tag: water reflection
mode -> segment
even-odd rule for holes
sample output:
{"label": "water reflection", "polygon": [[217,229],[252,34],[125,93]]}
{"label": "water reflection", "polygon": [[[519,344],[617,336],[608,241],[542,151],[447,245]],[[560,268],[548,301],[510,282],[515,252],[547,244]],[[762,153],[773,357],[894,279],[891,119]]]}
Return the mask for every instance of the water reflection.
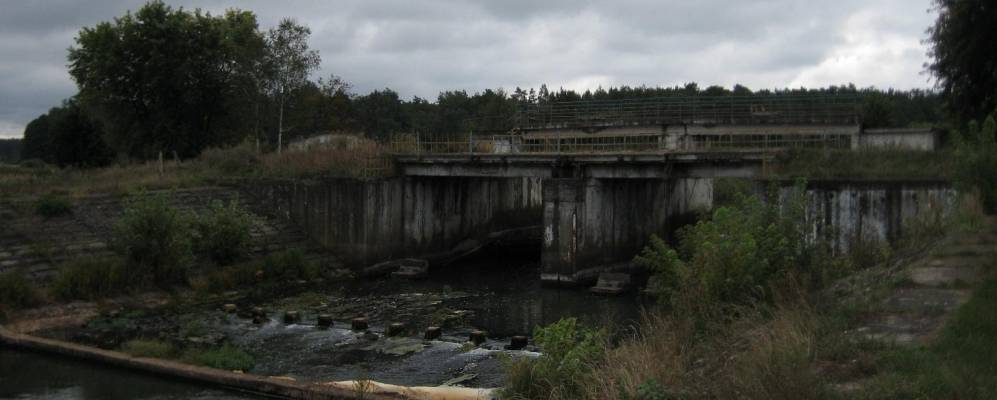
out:
{"label": "water reflection", "polygon": [[258,398],[217,390],[212,390],[183,382],[157,378],[153,376],[62,358],[4,348],[0,348],[0,398],[6,399],[57,400],[114,400],[137,399],[171,400],[178,399],[223,400],[256,399]]}

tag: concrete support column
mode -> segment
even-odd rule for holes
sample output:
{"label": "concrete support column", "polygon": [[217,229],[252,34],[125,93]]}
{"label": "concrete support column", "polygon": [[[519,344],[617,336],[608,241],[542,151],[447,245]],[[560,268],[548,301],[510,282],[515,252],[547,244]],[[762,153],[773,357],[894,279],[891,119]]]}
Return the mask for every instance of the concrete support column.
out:
{"label": "concrete support column", "polygon": [[543,282],[557,285],[564,284],[570,285],[574,283],[573,276],[576,270],[578,245],[582,230],[579,224],[579,215],[584,202],[584,183],[583,179],[565,178],[544,180],[542,190],[543,214],[543,243],[541,260],[542,264],[541,278]]}
{"label": "concrete support column", "polygon": [[696,210],[708,209],[712,204],[712,179],[621,179],[561,178],[545,180],[543,184],[543,238],[541,279],[544,283],[556,285],[575,285],[583,277],[598,276],[592,272],[630,260],[645,246],[651,234],[666,235],[678,227],[676,222],[689,221],[689,214]]}

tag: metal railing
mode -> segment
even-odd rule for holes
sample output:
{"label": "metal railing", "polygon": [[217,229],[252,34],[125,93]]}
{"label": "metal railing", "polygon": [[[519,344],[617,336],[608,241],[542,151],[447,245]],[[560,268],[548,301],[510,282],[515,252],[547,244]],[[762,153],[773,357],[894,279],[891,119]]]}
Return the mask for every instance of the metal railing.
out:
{"label": "metal railing", "polygon": [[393,141],[391,145],[391,152],[398,155],[434,155],[457,154],[479,155],[494,154],[609,154],[687,152],[739,150],[775,151],[796,148],[851,148],[852,136],[847,134],[776,134],[730,135],[693,135],[671,136],[663,134],[649,135],[632,135],[597,137],[573,136],[562,136],[528,137],[521,135],[499,135],[483,137],[470,136],[466,138],[424,141],[417,138]]}
{"label": "metal railing", "polygon": [[677,124],[853,124],[859,122],[860,99],[852,95],[773,95],[769,96],[708,96],[666,97],[608,100],[596,100],[531,104],[521,107],[516,116],[515,125],[521,129],[539,129],[555,127],[579,127]]}

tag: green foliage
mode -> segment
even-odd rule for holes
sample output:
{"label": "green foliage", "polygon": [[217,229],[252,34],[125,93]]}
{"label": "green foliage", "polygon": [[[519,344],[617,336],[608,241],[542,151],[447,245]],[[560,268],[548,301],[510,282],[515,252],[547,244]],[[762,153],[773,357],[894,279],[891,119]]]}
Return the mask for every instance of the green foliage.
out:
{"label": "green foliage", "polygon": [[997,212],[997,123],[992,115],[985,120],[981,128],[975,121],[970,122],[966,136],[953,132],[952,137],[957,144],[956,157],[957,161],[956,174],[956,184],[963,190],[968,191],[977,190],[980,197],[984,211],[990,214]]}
{"label": "green foliage", "polygon": [[282,281],[303,279],[308,280],[318,278],[320,271],[318,265],[305,260],[303,250],[295,248],[281,252],[268,254],[263,261],[261,270],[263,271],[265,279],[275,281]]}
{"label": "green foliage", "polygon": [[69,198],[53,193],[49,193],[38,199],[35,203],[35,214],[46,218],[53,218],[72,214],[72,204]]}
{"label": "green foliage", "polygon": [[993,112],[997,105],[997,52],[994,52],[993,43],[997,42],[997,31],[993,27],[993,21],[997,20],[997,7],[989,0],[933,0],[934,6],[939,13],[934,25],[928,29],[931,60],[927,67],[938,80],[949,111],[963,122],[982,118],[987,114]]}
{"label": "green foliage", "polygon": [[99,124],[91,118],[74,97],[63,101],[62,106],[53,108],[29,123],[25,130],[24,146],[22,150],[22,158],[36,158],[61,166],[89,167],[109,165],[115,155],[104,142],[102,136],[103,132]]}
{"label": "green foliage", "polygon": [[90,300],[104,298],[123,293],[131,289],[133,284],[140,278],[132,274],[138,271],[126,269],[121,259],[115,258],[100,259],[96,258],[84,258],[71,261],[66,265],[62,266],[51,285],[50,290],[54,297],[64,300]]}
{"label": "green foliage", "polygon": [[222,347],[214,349],[207,349],[191,348],[186,350],[180,357],[181,361],[189,364],[200,365],[218,369],[233,371],[249,371],[254,365],[255,361],[253,356],[245,352],[233,345],[226,343]]}
{"label": "green foliage", "polygon": [[224,205],[220,200],[214,200],[207,212],[197,218],[195,225],[197,236],[197,249],[205,254],[218,265],[227,265],[241,258],[248,252],[251,241],[251,229],[254,223],[253,215],[240,206],[236,200],[230,201],[228,205]]}
{"label": "green foliage", "polygon": [[805,262],[810,250],[806,237],[802,187],[797,187],[787,199],[783,208],[773,204],[767,205],[757,198],[741,196],[737,206],[717,208],[710,217],[679,231],[679,249],[673,249],[655,235],[650,243],[634,261],[654,272],[648,288],[659,295],[662,302],[673,305],[673,296],[679,291],[694,291],[705,297],[697,300],[704,303],[748,303],[758,300],[767,301],[772,299],[772,283],[792,272],[802,272],[800,266]]}
{"label": "green foliage", "polygon": [[947,179],[953,176],[956,158],[947,151],[924,151],[893,149],[876,149],[854,150],[847,149],[831,150],[811,150],[801,149],[787,152],[777,157],[775,164],[768,174],[775,177],[816,179],[839,178],[896,178],[900,179],[933,178]]}
{"label": "green foliage", "polygon": [[260,95],[258,71],[265,44],[254,13],[231,9],[220,15],[213,15],[197,10],[175,9],[159,1],[150,1],[135,12],[81,30],[69,52],[69,72],[78,85],[80,101],[104,127],[109,144],[119,152],[142,158],[150,158],[160,151],[176,151],[183,157],[194,156],[206,147],[238,142],[254,125],[253,113]]}
{"label": "green foliage", "polygon": [[635,396],[629,397],[625,397],[629,400],[669,400],[675,398],[659,383],[655,379],[650,379],[638,385]]}
{"label": "green foliage", "polygon": [[158,358],[167,359],[175,357],[177,353],[177,349],[170,343],[153,339],[135,339],[124,343],[121,348],[123,352],[136,357]]}
{"label": "green foliage", "polygon": [[146,279],[152,279],[152,283],[159,285],[167,285],[185,282],[186,272],[192,262],[193,257],[191,239],[193,233],[190,216],[171,206],[164,195],[145,196],[145,197],[131,204],[115,226],[113,243],[117,249],[125,258],[129,274]]}
{"label": "green foliage", "polygon": [[25,278],[23,273],[19,270],[14,270],[0,273],[0,316],[6,309],[15,309],[34,305],[38,300],[37,294],[31,283]]}
{"label": "green foliage", "polygon": [[537,327],[534,332],[534,339],[542,354],[537,359],[522,359],[510,361],[507,367],[507,385],[502,391],[503,398],[526,399],[576,399],[582,396],[579,383],[591,374],[595,365],[602,357],[606,348],[606,333],[601,330],[593,330],[580,327],[574,318],[565,318],[546,327]]}

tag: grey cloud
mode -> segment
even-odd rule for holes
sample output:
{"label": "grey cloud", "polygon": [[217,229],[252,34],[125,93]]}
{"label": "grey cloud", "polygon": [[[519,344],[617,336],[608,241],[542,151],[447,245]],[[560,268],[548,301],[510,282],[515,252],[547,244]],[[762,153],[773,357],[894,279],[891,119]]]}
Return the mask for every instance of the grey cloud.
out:
{"label": "grey cloud", "polygon": [[[925,12],[931,0],[838,0],[831,2],[800,0],[598,0],[515,0],[337,1],[307,0],[278,2],[261,0],[166,0],[172,5],[218,13],[232,7],[256,11],[263,30],[288,16],[313,28],[312,47],[320,51],[324,61],[315,78],[335,73],[352,82],[359,93],[389,86],[407,99],[415,95],[433,100],[440,90],[531,87],[547,82],[551,87],[572,86],[583,89],[597,84],[668,85],[696,81],[704,85],[742,83],[754,88],[781,87],[798,82],[826,85],[857,77],[856,85],[927,87],[925,77],[916,73],[925,59],[923,47],[881,48],[884,56],[866,59],[903,65],[862,65],[875,70],[865,75],[827,61],[848,54],[857,29],[863,38],[909,38],[911,44],[922,38],[933,17]],[[93,25],[142,6],[144,0],[61,0],[27,1],[0,0],[0,136],[18,136],[25,123],[76,91],[65,70],[65,52],[79,28]],[[887,71],[905,71],[900,76]]]}

